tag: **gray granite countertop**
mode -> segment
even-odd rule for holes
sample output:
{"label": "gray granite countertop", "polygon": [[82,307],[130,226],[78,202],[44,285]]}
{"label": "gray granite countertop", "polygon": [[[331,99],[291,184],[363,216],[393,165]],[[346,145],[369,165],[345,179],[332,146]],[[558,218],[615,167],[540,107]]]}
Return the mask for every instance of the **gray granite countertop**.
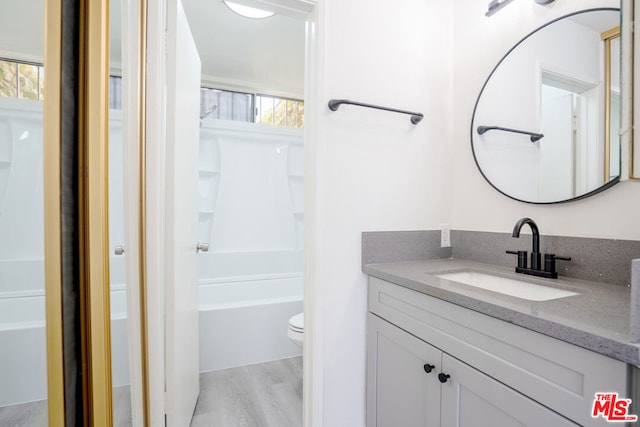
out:
{"label": "gray granite countertop", "polygon": [[[427,260],[363,265],[364,273],[425,294],[529,329],[631,364],[640,365],[640,345],[631,343],[629,330],[631,293],[629,288],[569,278],[545,279],[515,273],[513,269],[458,259],[435,259]],[[438,277],[435,275],[448,272],[470,270],[481,271],[495,275],[572,291],[578,295],[545,301],[532,301],[493,292]]]}

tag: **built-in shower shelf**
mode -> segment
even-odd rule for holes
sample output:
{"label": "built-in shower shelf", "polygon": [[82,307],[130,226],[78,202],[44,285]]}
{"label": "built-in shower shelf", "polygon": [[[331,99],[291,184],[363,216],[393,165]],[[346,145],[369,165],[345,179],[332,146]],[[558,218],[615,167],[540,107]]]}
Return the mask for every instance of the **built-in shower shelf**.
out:
{"label": "built-in shower shelf", "polygon": [[13,161],[9,160],[0,159],[0,165],[8,165],[12,163],[12,162]]}
{"label": "built-in shower shelf", "polygon": [[199,210],[199,214],[202,215],[213,215],[214,213],[214,211],[210,210]]}
{"label": "built-in shower shelf", "polygon": [[303,176],[302,174],[290,173],[288,175],[290,179],[294,179],[303,180]]}
{"label": "built-in shower shelf", "polygon": [[295,211],[292,213],[296,216],[303,216],[304,214],[304,212],[302,211]]}

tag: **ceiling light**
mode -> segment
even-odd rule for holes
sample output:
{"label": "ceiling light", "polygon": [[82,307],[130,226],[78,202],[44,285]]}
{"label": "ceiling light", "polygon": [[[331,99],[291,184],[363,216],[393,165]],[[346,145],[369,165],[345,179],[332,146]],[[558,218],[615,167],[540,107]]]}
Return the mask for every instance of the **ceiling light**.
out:
{"label": "ceiling light", "polygon": [[226,6],[230,8],[234,12],[244,17],[257,19],[266,18],[274,15],[274,12],[267,11],[243,5],[229,1],[223,0]]}

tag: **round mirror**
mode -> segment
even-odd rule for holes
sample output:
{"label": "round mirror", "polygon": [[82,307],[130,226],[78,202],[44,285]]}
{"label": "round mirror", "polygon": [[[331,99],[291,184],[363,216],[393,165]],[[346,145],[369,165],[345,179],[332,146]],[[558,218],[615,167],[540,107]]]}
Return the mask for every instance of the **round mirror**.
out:
{"label": "round mirror", "polygon": [[620,180],[620,146],[618,133],[620,120],[620,10],[611,8],[601,8],[577,12],[555,20],[535,30],[511,48],[491,72],[478,97],[471,125],[471,143],[475,161],[482,174],[495,189],[511,198],[528,203],[549,204],[584,198],[610,187]]}

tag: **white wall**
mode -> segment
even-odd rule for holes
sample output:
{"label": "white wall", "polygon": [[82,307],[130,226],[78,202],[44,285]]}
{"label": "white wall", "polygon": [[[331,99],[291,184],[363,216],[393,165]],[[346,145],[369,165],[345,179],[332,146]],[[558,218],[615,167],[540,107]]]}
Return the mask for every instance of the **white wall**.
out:
{"label": "white wall", "polygon": [[[0,2],[0,57],[10,59],[43,63],[43,40],[45,0],[23,0],[19,1],[6,1]],[[110,7],[111,18],[110,23],[110,67],[114,73],[120,74],[121,58],[121,40],[120,36],[121,28],[120,16],[121,10],[121,0],[110,0]]]}
{"label": "white wall", "polygon": [[454,89],[453,132],[452,149],[454,165],[451,226],[458,229],[507,232],[521,216],[530,216],[537,222],[543,234],[630,239],[640,239],[640,229],[637,225],[637,212],[640,207],[640,182],[624,182],[600,194],[581,201],[545,206],[532,205],[516,202],[496,192],[482,177],[473,160],[469,138],[469,128],[474,104],[484,81],[497,62],[512,45],[538,26],[555,18],[574,11],[591,7],[619,7],[619,0],[585,0],[578,2],[559,0],[548,6],[544,7],[530,1],[513,2],[490,18],[485,17],[487,2],[472,0],[456,0],[453,6],[454,28],[453,51]]}
{"label": "white wall", "polygon": [[38,62],[42,62],[43,54],[44,5],[44,0],[25,0],[18,2],[0,2],[0,57]]}
{"label": "white wall", "polygon": [[[369,230],[432,229],[450,218],[450,178],[448,144],[451,134],[452,83],[451,76],[451,3],[408,0],[390,3],[382,0],[323,0],[318,7],[318,86],[310,89],[317,92],[318,110],[313,119],[314,153],[317,188],[316,199],[305,203],[305,213],[315,204],[311,217],[315,219],[315,290],[316,342],[321,345],[314,350],[314,364],[322,362],[322,372],[313,378],[317,390],[322,390],[320,397],[314,395],[313,412],[323,418],[322,425],[334,427],[363,426],[365,421],[365,344],[366,278],[360,267],[361,231]],[[426,117],[417,127],[410,123],[409,116],[344,105],[336,112],[329,111],[325,104],[332,98],[342,98],[422,112]]]}

